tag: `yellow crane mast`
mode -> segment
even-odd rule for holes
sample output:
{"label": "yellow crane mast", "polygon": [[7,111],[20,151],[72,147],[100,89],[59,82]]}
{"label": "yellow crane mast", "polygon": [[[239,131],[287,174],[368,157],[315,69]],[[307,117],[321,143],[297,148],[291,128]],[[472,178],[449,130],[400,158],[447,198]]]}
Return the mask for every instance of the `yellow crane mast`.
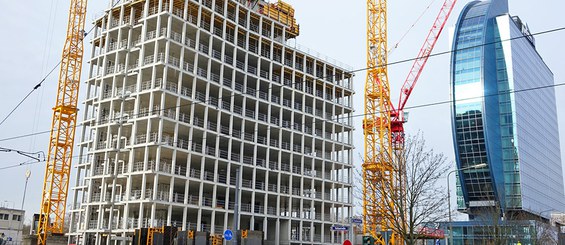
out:
{"label": "yellow crane mast", "polygon": [[[394,211],[393,204],[386,195],[387,191],[394,192],[397,186],[394,167],[390,159],[393,149],[392,145],[391,118],[389,114],[391,105],[390,92],[387,69],[387,17],[386,0],[367,0],[367,74],[365,86],[365,103],[363,127],[365,142],[364,148],[363,179],[363,231],[365,235],[369,235],[376,239],[376,244],[385,244],[385,238],[380,232],[389,231],[392,224],[391,215],[383,215]],[[392,244],[400,243],[401,239],[395,234],[391,234],[389,241]]]}
{"label": "yellow crane mast", "polygon": [[[363,231],[365,235],[376,239],[376,244],[403,244],[402,237],[394,232],[393,225],[401,225],[402,220],[397,220],[399,213],[404,211],[394,205],[402,205],[407,200],[391,200],[406,188],[406,182],[401,180],[399,171],[404,166],[397,166],[395,156],[403,150],[404,138],[404,129],[403,125],[406,121],[404,115],[404,107],[417,82],[420,75],[454,7],[456,0],[445,0],[430,30],[401,90],[399,103],[396,109],[390,101],[390,90],[387,72],[387,19],[386,0],[367,0],[367,7],[367,78],[365,86],[365,106],[363,126],[365,141],[365,153],[363,166],[363,206],[364,222]],[[387,232],[386,236],[382,232]]]}
{"label": "yellow crane mast", "polygon": [[63,234],[67,195],[69,182],[76,124],[78,110],[77,105],[83,55],[83,42],[87,0],[71,0],[66,39],[62,55],[57,92],[56,103],[53,109],[52,123],[43,189],[38,228],[38,244],[42,245],[46,243],[47,236],[53,234]]}

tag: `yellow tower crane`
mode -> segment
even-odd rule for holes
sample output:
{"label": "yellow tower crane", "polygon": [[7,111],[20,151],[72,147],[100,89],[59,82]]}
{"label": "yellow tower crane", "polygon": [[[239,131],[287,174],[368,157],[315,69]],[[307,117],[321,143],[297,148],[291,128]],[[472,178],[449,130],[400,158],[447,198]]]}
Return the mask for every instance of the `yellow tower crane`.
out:
{"label": "yellow tower crane", "polygon": [[49,143],[49,147],[44,180],[38,228],[38,245],[46,244],[47,236],[54,234],[63,234],[67,195],[69,182],[76,124],[78,110],[77,105],[83,55],[83,42],[87,0],[71,0],[65,45],[64,45],[61,62],[55,107],[53,108],[52,125]]}
{"label": "yellow tower crane", "polygon": [[[365,105],[363,126],[365,141],[364,149],[363,178],[363,233],[377,239],[377,244],[385,244],[384,238],[379,232],[389,230],[393,220],[389,220],[390,216],[383,216],[394,208],[388,207],[394,203],[386,200],[388,196],[383,194],[384,190],[393,191],[396,186],[394,168],[389,158],[392,154],[392,144],[391,119],[388,113],[391,103],[387,67],[387,17],[386,0],[367,0],[367,65],[368,69],[366,78],[364,99]],[[392,234],[390,243],[400,242],[398,235]]]}
{"label": "yellow tower crane", "polygon": [[394,206],[402,203],[406,200],[391,200],[402,191],[406,184],[399,175],[399,170],[404,167],[396,165],[403,161],[396,161],[395,156],[399,156],[398,152],[403,150],[404,140],[404,129],[403,125],[406,121],[404,115],[404,107],[415,86],[420,75],[454,7],[456,0],[445,0],[423,44],[401,89],[398,107],[395,108],[390,99],[390,89],[387,70],[387,17],[386,0],[367,0],[367,74],[364,99],[365,104],[363,126],[363,132],[365,138],[363,172],[363,235],[373,237],[376,244],[403,244],[403,238],[393,229],[394,225],[402,225],[402,221],[398,220],[399,212],[403,212],[402,208]]}

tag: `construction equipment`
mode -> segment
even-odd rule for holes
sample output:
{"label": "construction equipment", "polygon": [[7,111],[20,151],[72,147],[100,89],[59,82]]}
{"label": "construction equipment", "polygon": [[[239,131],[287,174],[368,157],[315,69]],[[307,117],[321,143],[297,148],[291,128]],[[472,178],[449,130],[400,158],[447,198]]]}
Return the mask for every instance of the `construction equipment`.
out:
{"label": "construction equipment", "polygon": [[134,230],[134,235],[132,241],[132,245],[167,245],[176,244],[175,240],[176,240],[180,239],[184,245],[187,241],[187,239],[194,239],[194,231],[186,231],[178,232],[178,229],[176,227],[168,226],[163,226],[157,228],[153,227],[149,228],[142,228]]}
{"label": "construction equipment", "polygon": [[294,9],[291,5],[280,0],[273,3],[260,2],[259,13],[263,14],[288,26],[289,33],[292,38],[298,36],[300,32],[300,29],[295,18],[294,13]]}
{"label": "construction equipment", "polygon": [[[387,45],[386,0],[368,0],[368,33],[368,55],[367,62],[368,70],[365,91],[365,116],[363,124],[365,139],[365,161],[363,165],[364,201],[364,232],[376,237],[380,244],[384,244],[383,238],[378,236],[378,231],[389,230],[392,220],[383,219],[381,214],[386,211],[391,203],[382,195],[383,187],[391,187],[386,191],[397,191],[398,185],[393,162],[389,161],[389,157],[403,142],[404,107],[450,13],[455,1],[447,0],[441,9],[446,11],[440,13],[403,87],[398,109],[394,109],[390,100],[390,90],[387,71]],[[47,235],[63,233],[67,194],[70,173],[77,115],[77,104],[83,54],[83,39],[87,0],[71,0],[66,38],[61,63],[56,104],[53,110],[52,125],[40,211],[38,244],[46,244]],[[292,9],[278,1],[263,13],[289,25],[295,35],[299,34],[299,27],[295,22]],[[395,233],[391,237],[393,243],[400,239]]]}
{"label": "construction equipment", "polygon": [[53,112],[52,123],[43,189],[38,230],[38,244],[42,245],[46,243],[47,236],[53,234],[63,234],[67,195],[70,175],[76,123],[78,110],[77,105],[82,64],[84,29],[87,0],[71,0],[66,39],[61,60],[56,102]]}
{"label": "construction equipment", "polygon": [[387,68],[387,37],[386,0],[367,0],[367,7],[367,68],[368,66],[365,88],[364,103],[365,101],[363,128],[365,140],[364,150],[365,154],[363,166],[363,233],[377,239],[378,244],[386,244],[379,232],[389,230],[393,221],[384,219],[382,214],[388,212],[386,205],[392,205],[381,192],[384,186],[393,186],[394,182],[393,163],[386,158],[392,154],[392,148],[391,117],[388,113],[391,104]]}
{"label": "construction equipment", "polygon": [[246,229],[244,230],[239,230],[235,232],[235,240],[237,240],[237,244],[240,245],[261,245],[265,244],[264,235],[263,231],[252,230],[248,230]]}
{"label": "construction equipment", "polygon": [[404,107],[440,35],[457,0],[445,0],[437,17],[402,87],[397,110],[391,102],[387,68],[387,17],[386,0],[367,0],[367,65],[368,69],[365,86],[363,131],[365,136],[363,172],[363,233],[375,239],[374,243],[369,237],[366,243],[387,244],[402,244],[402,238],[392,228],[395,222],[395,202],[390,199],[390,193],[398,193],[403,186],[398,177],[399,166],[396,166],[393,157],[397,151],[402,151],[404,140],[404,129],[403,125],[406,121],[404,113]]}
{"label": "construction equipment", "polygon": [[[211,234],[207,232],[196,231],[192,230],[186,230],[182,231],[178,231],[176,235],[176,243],[173,244],[182,245],[186,245],[205,244],[209,244],[215,239],[219,239],[213,237],[217,236],[216,237],[219,235],[209,235]],[[220,245],[223,240],[220,234],[219,236],[220,241]]]}
{"label": "construction equipment", "polygon": [[212,235],[210,236],[211,244],[214,245],[219,245],[223,244],[223,236],[220,234],[214,234],[216,235]]}
{"label": "construction equipment", "polygon": [[162,228],[148,228],[147,237],[147,245],[153,245],[154,243],[156,233],[163,233],[164,229],[164,227],[160,227]]}

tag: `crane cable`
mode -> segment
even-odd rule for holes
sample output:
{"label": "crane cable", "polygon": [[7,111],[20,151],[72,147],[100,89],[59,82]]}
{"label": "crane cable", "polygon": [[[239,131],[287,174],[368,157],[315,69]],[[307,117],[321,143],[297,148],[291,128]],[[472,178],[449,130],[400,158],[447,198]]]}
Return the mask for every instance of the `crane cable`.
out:
{"label": "crane cable", "polygon": [[436,0],[432,0],[430,4],[429,4],[415,21],[402,36],[387,52],[387,56],[389,56],[390,57],[394,51],[398,48],[400,44],[408,34],[415,26],[421,19],[425,14],[431,7]]}
{"label": "crane cable", "polygon": [[[49,67],[49,61],[52,54],[52,45],[48,45],[53,41],[55,25],[60,0],[51,0],[49,11],[49,17],[46,23],[46,31],[45,37],[42,58],[41,73],[44,74]],[[36,97],[34,115],[39,115],[42,110],[42,102],[45,94],[45,90],[40,89],[39,93]],[[41,117],[37,116],[32,119],[31,131],[36,132],[39,126]],[[38,138],[34,137],[29,141],[29,150],[35,148],[37,139]]]}

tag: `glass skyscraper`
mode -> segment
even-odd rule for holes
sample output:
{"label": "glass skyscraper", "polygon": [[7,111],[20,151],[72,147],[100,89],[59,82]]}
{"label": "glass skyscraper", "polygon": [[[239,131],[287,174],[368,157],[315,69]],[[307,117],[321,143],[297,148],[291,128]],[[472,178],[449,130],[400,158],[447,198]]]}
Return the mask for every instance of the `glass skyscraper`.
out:
{"label": "glass skyscraper", "polygon": [[453,133],[457,168],[461,169],[486,162],[488,167],[460,171],[458,177],[458,210],[469,214],[471,221],[482,214],[488,208],[500,209],[501,214],[520,213],[548,218],[552,211],[564,211],[565,201],[559,137],[553,74],[536,50],[535,41],[526,24],[517,17],[508,14],[508,0],[492,0],[490,1],[474,1],[467,4],[461,13],[455,28],[452,45],[451,70],[452,115]]}

